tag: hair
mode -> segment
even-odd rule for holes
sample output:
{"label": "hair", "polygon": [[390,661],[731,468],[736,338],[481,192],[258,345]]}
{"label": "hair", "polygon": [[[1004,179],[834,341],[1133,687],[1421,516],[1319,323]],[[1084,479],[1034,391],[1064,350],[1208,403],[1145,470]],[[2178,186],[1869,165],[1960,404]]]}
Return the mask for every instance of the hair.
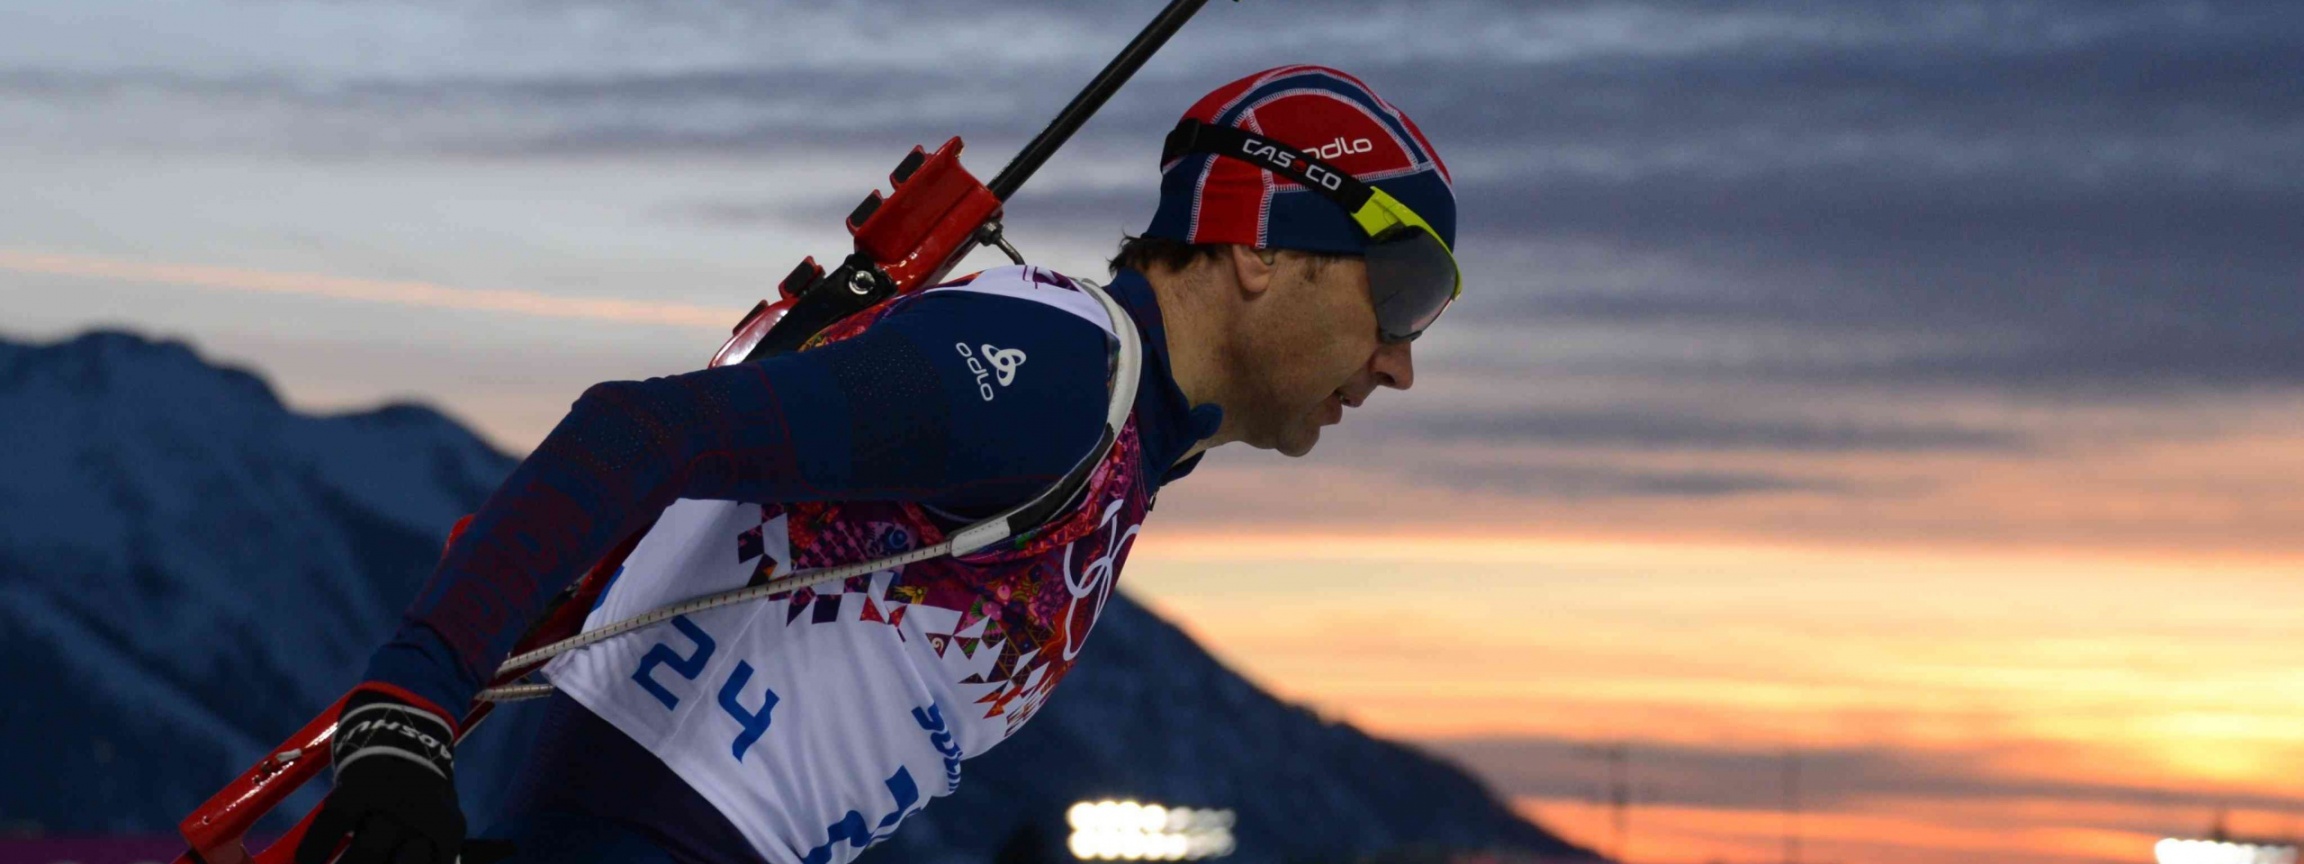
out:
{"label": "hair", "polygon": [[[1227,253],[1227,244],[1205,243],[1188,243],[1167,238],[1130,235],[1124,233],[1117,254],[1107,262],[1110,272],[1116,276],[1121,269],[1131,269],[1143,272],[1158,268],[1174,271],[1183,271],[1199,260],[1221,261]],[[1328,253],[1300,252],[1311,260],[1312,270],[1316,273],[1330,262],[1354,256]]]}
{"label": "hair", "polygon": [[1121,269],[1131,269],[1143,272],[1157,268],[1173,271],[1183,271],[1199,260],[1221,260],[1226,253],[1224,244],[1203,243],[1195,244],[1164,238],[1123,234],[1118,251],[1107,265],[1115,277]]}

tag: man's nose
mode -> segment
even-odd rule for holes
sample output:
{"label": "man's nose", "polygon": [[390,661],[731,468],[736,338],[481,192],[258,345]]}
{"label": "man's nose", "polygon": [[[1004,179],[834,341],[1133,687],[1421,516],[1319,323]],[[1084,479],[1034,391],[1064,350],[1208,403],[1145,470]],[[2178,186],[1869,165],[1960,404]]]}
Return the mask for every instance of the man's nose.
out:
{"label": "man's nose", "polygon": [[1411,342],[1403,341],[1391,343],[1381,343],[1371,358],[1369,366],[1379,385],[1405,390],[1413,385],[1414,375]]}

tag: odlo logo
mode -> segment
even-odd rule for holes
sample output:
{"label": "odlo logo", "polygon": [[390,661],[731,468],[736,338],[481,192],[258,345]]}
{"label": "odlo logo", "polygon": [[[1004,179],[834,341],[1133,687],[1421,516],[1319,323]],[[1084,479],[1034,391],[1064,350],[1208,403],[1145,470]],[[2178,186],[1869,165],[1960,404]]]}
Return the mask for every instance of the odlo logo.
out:
{"label": "odlo logo", "polygon": [[1309,148],[1306,152],[1316,157],[1327,160],[1335,160],[1343,155],[1365,153],[1373,151],[1373,145],[1370,139],[1362,138],[1347,140],[1339,136],[1330,143],[1313,148]]}
{"label": "odlo logo", "polygon": [[987,343],[980,346],[981,358],[964,343],[955,343],[955,349],[964,358],[968,369],[973,373],[981,398],[986,401],[993,401],[996,396],[990,379],[996,379],[1000,386],[1005,387],[1011,384],[1015,377],[1016,371],[1027,359],[1026,354],[1019,349],[1000,349]]}

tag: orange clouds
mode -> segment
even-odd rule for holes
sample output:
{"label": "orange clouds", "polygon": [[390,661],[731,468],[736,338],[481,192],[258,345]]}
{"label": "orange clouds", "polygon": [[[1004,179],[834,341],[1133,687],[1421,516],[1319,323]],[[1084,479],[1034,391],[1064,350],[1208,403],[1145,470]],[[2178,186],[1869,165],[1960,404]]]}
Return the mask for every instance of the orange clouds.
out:
{"label": "orange clouds", "polygon": [[[2147,862],[2152,845],[2166,833],[2092,823],[2133,817],[2132,825],[2157,821],[2153,808],[2116,808],[2120,815],[2106,820],[2106,808],[2033,800],[1970,803],[1923,799],[1892,799],[1834,812],[1802,812],[1795,821],[1802,861],[1943,864],[1981,860],[2063,862]],[[1779,812],[1651,805],[1633,810],[1627,846],[1630,860],[1646,862],[1782,861],[1787,819]],[[1522,813],[1568,832],[1574,839],[1608,848],[1613,835],[1602,814],[1590,803],[1573,799],[1522,798],[1515,803]]]}
{"label": "orange clouds", "polygon": [[[1389,533],[1513,536],[1676,544],[1831,546],[1970,552],[2027,549],[2060,555],[2141,555],[2192,561],[2304,559],[2304,459],[2304,438],[2293,419],[2304,414],[2304,393],[2275,390],[2093,406],[2026,407],[1974,394],[1898,398],[1882,393],[1754,394],[1752,412],[1811,410],[1824,403],[1885,429],[1989,429],[2015,443],[1961,448],[1824,446],[1708,439],[1645,444],[1632,430],[1595,429],[1593,441],[1513,440],[1499,420],[1492,440],[1437,441],[1417,438],[1405,412],[1493,411],[1469,396],[1463,404],[1435,404],[1419,388],[1406,405],[1375,417],[1406,425],[1386,438],[1345,423],[1307,463],[1288,463],[1223,455],[1190,482],[1164,493],[1175,519],[1205,524],[1246,521],[1268,530],[1280,522],[1335,533],[1349,526]],[[1544,408],[1521,406],[1530,423],[1542,420]],[[1718,405],[1694,405],[1689,416],[1700,418]]]}
{"label": "orange clouds", "polygon": [[184,264],[138,262],[88,256],[62,255],[0,249],[0,270],[108,280],[188,286],[220,290],[315,297],[397,305],[616,322],[719,329],[729,327],[738,316],[729,309],[689,305],[607,299],[572,298],[531,291],[459,288],[424,282],[362,279],[321,274],[271,271]]}
{"label": "orange clouds", "polygon": [[1490,535],[1203,532],[1145,533],[1126,578],[1132,589],[1262,683],[1379,733],[1428,740],[1549,813],[1581,800],[1578,760],[1562,755],[1572,744],[1628,741],[1672,806],[1653,808],[1654,860],[1773,859],[1773,817],[1745,812],[1775,795],[1770,759],[1790,748],[1812,754],[1818,842],[1811,860],[1944,862],[1994,858],[2145,861],[2156,831],[2201,831],[2207,801],[2303,803],[2304,645],[2290,635],[2304,595],[2297,562],[2064,553],[1842,548],[1708,542],[1647,543]]}

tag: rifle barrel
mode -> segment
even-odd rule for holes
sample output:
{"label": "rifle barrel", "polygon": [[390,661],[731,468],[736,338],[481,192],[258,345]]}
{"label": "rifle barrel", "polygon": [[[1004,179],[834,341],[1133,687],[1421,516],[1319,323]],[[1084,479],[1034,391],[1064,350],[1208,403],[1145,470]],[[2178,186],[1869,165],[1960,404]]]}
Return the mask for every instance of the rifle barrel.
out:
{"label": "rifle barrel", "polygon": [[1007,201],[1039,167],[1051,156],[1176,32],[1205,4],[1206,0],[1172,0],[1167,7],[1116,56],[988,185],[989,190],[1002,201]]}

